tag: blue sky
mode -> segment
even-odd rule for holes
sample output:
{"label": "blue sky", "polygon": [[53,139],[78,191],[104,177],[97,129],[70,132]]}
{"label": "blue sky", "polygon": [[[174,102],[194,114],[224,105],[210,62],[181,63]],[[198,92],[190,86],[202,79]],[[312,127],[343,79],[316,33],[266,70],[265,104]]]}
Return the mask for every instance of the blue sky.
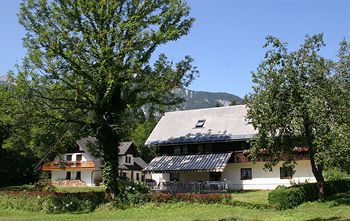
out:
{"label": "blue sky", "polygon": [[[324,33],[326,46],[321,52],[325,57],[335,59],[339,42],[345,38],[350,41],[350,0],[213,0],[187,0],[192,9],[191,14],[197,19],[189,35],[175,42],[170,43],[158,49],[156,53],[165,52],[170,59],[177,61],[187,55],[191,55],[195,60],[195,64],[200,72],[200,76],[189,88],[196,90],[232,93],[242,97],[251,91],[251,72],[254,71],[263,58],[264,52],[263,46],[266,35],[273,35],[288,43],[291,50],[295,50],[303,41],[306,34],[312,35],[320,32]],[[5,73],[21,60],[25,53],[21,40],[25,33],[22,27],[18,24],[16,14],[19,8],[20,0],[0,0],[0,75]]]}

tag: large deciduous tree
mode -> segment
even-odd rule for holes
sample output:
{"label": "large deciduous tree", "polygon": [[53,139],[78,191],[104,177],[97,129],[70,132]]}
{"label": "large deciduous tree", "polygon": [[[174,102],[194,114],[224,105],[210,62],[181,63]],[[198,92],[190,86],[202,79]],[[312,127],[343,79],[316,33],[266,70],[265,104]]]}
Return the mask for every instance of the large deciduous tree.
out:
{"label": "large deciduous tree", "polygon": [[[252,156],[257,157],[261,148],[266,149],[267,154],[271,156],[270,161],[266,163],[266,167],[270,169],[280,161],[284,161],[284,165],[291,166],[295,165],[295,147],[307,147],[309,151],[309,156],[311,167],[319,188],[319,198],[324,200],[324,184],[323,169],[332,162],[340,162],[335,159],[339,152],[349,152],[348,140],[349,124],[348,114],[350,109],[348,91],[349,82],[349,69],[345,70],[345,64],[339,64],[335,70],[336,63],[321,57],[318,51],[324,46],[323,34],[319,34],[306,38],[304,44],[296,51],[288,52],[287,45],[275,37],[269,36],[265,45],[268,49],[262,62],[253,76],[253,92],[247,96],[248,116],[251,120],[254,127],[259,130],[252,147]],[[339,54],[343,55],[342,61],[348,64],[349,60],[345,61],[345,45]]]}
{"label": "large deciduous tree", "polygon": [[181,86],[187,86],[198,74],[196,68],[192,66],[192,58],[188,56],[176,64],[169,60],[163,53],[153,62],[152,55],[159,46],[188,34],[194,20],[189,16],[190,10],[186,3],[181,0],[101,0],[97,1],[83,0],[30,0],[23,3],[20,10],[19,20],[26,30],[27,34],[24,40],[24,44],[28,51],[19,76],[23,76],[22,84],[27,86],[45,112],[45,116],[57,122],[78,124],[86,136],[87,133],[98,138],[102,162],[102,171],[107,191],[113,198],[117,192],[118,160],[118,144],[121,139],[120,135],[128,112],[139,108],[146,104],[151,103],[164,105],[173,104],[180,100],[172,94],[173,90]]}

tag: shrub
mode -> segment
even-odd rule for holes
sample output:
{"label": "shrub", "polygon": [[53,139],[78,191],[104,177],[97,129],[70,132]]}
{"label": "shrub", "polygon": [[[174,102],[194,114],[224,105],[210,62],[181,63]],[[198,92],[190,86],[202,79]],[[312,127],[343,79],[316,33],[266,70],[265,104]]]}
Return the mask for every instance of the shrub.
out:
{"label": "shrub", "polygon": [[[296,207],[304,202],[316,200],[318,199],[318,188],[316,183],[310,183],[306,184],[298,185],[287,188],[278,188],[270,192],[268,196],[268,202],[276,208],[279,209],[287,209]],[[344,180],[328,181],[325,184],[325,192],[326,196],[330,196],[339,193],[350,191],[350,179],[342,179]]]}
{"label": "shrub", "polygon": [[170,194],[166,193],[150,193],[152,194],[148,194],[148,201],[153,202],[159,203],[176,202],[186,202],[205,203],[209,204],[212,203],[221,203],[223,202],[231,199],[231,195],[229,194],[203,194],[183,193]]}
{"label": "shrub", "polygon": [[2,191],[0,194],[0,208],[5,209],[13,209],[27,211],[40,211],[48,213],[80,212],[88,212],[93,211],[96,207],[105,202],[104,193],[100,192],[72,193],[57,193],[49,192],[27,191]]}
{"label": "shrub", "polygon": [[304,195],[303,191],[299,188],[279,188],[269,193],[268,198],[269,203],[271,204],[278,209],[286,209],[295,207],[299,205],[303,202],[304,202]]}

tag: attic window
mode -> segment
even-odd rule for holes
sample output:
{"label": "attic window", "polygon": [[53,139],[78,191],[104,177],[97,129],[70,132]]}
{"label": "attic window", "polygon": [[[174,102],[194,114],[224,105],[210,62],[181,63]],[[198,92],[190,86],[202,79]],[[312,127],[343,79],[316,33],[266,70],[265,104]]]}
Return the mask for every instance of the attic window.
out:
{"label": "attic window", "polygon": [[202,128],[204,125],[206,120],[198,120],[198,121],[195,126],[195,128]]}

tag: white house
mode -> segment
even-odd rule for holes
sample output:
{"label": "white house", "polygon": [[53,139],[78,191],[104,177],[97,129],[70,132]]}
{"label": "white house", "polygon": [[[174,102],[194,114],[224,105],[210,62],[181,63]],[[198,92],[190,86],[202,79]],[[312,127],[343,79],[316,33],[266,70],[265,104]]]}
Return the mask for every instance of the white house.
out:
{"label": "white house", "polygon": [[[76,151],[56,156],[53,161],[45,163],[42,167],[42,170],[51,172],[51,182],[55,185],[61,185],[78,186],[82,185],[93,186],[99,185],[102,181],[101,165],[100,160],[91,155],[88,150],[88,145],[96,143],[96,138],[92,137],[87,137],[77,141],[78,146]],[[145,178],[142,170],[147,165],[139,156],[132,142],[122,142],[119,146],[119,175],[124,179],[129,179],[133,181],[140,181]]]}
{"label": "white house", "polygon": [[293,174],[293,169],[283,167],[282,162],[275,166],[271,172],[264,170],[264,164],[266,159],[263,153],[255,163],[249,160],[247,150],[249,147],[249,142],[257,132],[253,127],[246,119],[247,109],[245,105],[237,105],[233,106],[201,109],[182,111],[169,112],[164,115],[158,123],[147,140],[145,144],[156,147],[158,151],[158,156],[151,161],[144,171],[150,173],[160,186],[171,187],[178,187],[180,192],[182,188],[189,187],[195,190],[204,187],[214,188],[239,189],[249,190],[254,189],[273,189],[280,185],[288,186],[294,183],[315,182],[308,156],[307,148],[303,148],[299,151],[295,153],[296,166]]}

